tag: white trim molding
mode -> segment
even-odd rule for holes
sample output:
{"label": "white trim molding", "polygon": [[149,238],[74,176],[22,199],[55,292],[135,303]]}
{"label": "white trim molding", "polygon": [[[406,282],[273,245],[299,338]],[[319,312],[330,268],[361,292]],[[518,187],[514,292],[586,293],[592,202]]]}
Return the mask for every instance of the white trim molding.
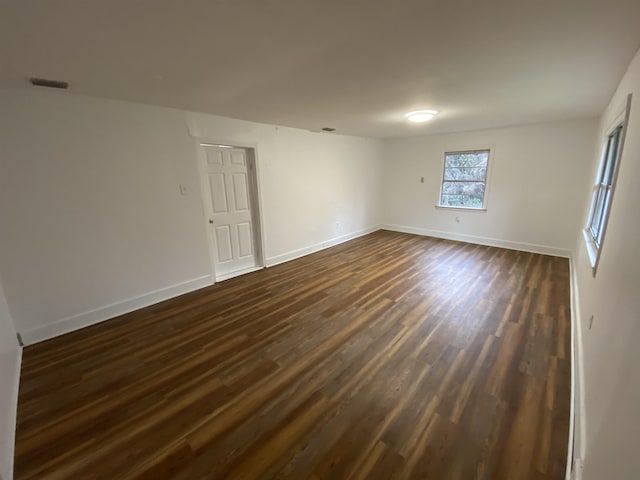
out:
{"label": "white trim molding", "polygon": [[57,320],[48,324],[37,327],[20,332],[21,338],[26,346],[77,330],[136,310],[213,284],[211,276],[206,275],[189,280],[104,306],[78,314]]}
{"label": "white trim molding", "polygon": [[[19,332],[25,345],[29,345],[53,338],[136,310],[213,284],[211,274],[200,277],[111,304],[68,317],[57,320],[51,323]],[[330,239],[320,243],[307,247],[269,258],[265,261],[268,267],[289,261],[379,230],[378,225]],[[239,273],[246,273],[263,267],[257,267]],[[223,280],[236,275],[232,275],[218,280]]]}
{"label": "white trim molding", "polygon": [[17,414],[19,387],[23,349],[20,345],[19,347],[16,340],[17,349],[17,353],[16,353],[14,378],[11,385],[6,385],[6,387],[11,393],[11,397],[12,401],[10,410],[7,412],[7,416],[11,430],[5,433],[10,442],[11,453],[10,453],[9,464],[3,465],[0,469],[0,480],[5,479],[2,476],[3,469],[8,475],[7,480],[12,480],[13,476],[14,464],[13,460],[15,453],[15,443],[17,419]]}
{"label": "white trim molding", "polygon": [[258,143],[232,140],[217,140],[212,137],[191,135],[196,139],[197,156],[197,170],[199,175],[201,200],[203,206],[204,218],[211,272],[211,276],[214,282],[224,280],[248,272],[244,270],[240,273],[233,272],[229,274],[216,275],[215,260],[215,248],[216,240],[209,223],[212,216],[208,176],[205,169],[207,164],[205,146],[222,146],[245,150],[247,154],[248,176],[250,180],[250,192],[251,212],[254,236],[257,236],[256,241],[256,269],[267,267],[264,227],[263,201],[258,150]]}
{"label": "white trim molding", "polygon": [[584,383],[584,362],[579,294],[577,271],[572,257],[570,264],[571,325],[571,393],[570,416],[570,433],[566,475],[566,480],[578,480],[582,477],[583,461],[585,452],[586,426]]}
{"label": "white trim molding", "polygon": [[487,237],[434,230],[418,227],[414,227],[398,225],[382,225],[381,228],[387,230],[451,240],[496,247],[561,257],[570,258],[571,254],[570,250],[557,247],[505,240]]}
{"label": "white trim molding", "polygon": [[216,282],[219,282],[240,276],[260,270],[266,267],[260,266],[253,266],[255,267],[250,267],[236,271],[221,275],[216,277]]}
{"label": "white trim molding", "polygon": [[374,232],[382,228],[378,225],[369,227],[350,233],[343,235],[306,247],[281,254],[266,259],[266,266],[270,267],[296,259],[316,252],[330,247]]}

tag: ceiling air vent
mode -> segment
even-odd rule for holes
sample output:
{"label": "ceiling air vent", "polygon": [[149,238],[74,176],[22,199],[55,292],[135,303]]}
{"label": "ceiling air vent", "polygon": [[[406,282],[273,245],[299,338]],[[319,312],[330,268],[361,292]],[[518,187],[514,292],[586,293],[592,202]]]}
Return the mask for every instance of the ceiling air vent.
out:
{"label": "ceiling air vent", "polygon": [[50,88],[63,89],[68,89],[69,87],[68,82],[61,81],[41,78],[37,78],[31,77],[29,80],[32,85],[37,86]]}
{"label": "ceiling air vent", "polygon": [[324,127],[323,126],[322,131],[331,132],[335,131],[337,129],[329,127]]}

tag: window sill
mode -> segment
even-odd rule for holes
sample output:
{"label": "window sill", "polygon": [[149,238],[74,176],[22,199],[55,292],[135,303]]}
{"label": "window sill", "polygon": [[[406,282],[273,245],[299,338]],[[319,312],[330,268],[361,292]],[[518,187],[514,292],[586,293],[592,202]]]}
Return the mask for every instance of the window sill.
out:
{"label": "window sill", "polygon": [[486,208],[482,208],[462,207],[452,206],[436,205],[435,207],[436,209],[451,210],[459,210],[475,212],[486,212]]}
{"label": "window sill", "polygon": [[590,264],[592,269],[593,276],[595,277],[598,261],[598,250],[590,234],[587,229],[583,229],[583,235],[585,242],[586,249],[589,259]]}

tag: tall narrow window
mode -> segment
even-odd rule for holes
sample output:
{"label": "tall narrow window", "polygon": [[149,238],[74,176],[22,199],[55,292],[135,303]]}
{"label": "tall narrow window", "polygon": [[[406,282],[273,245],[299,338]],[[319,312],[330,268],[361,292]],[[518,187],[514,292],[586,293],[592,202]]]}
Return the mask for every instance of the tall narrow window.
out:
{"label": "tall narrow window", "polygon": [[607,134],[593,191],[590,210],[586,225],[583,232],[591,265],[595,274],[605,238],[606,229],[611,208],[625,135],[625,125],[628,119],[631,101],[631,94],[627,99],[626,112],[619,117]]}
{"label": "tall narrow window", "polygon": [[597,182],[594,187],[591,212],[588,224],[588,228],[591,239],[597,249],[601,248],[603,235],[611,203],[611,199],[614,183],[614,175],[618,164],[623,126],[619,125],[608,137],[603,157]]}
{"label": "tall narrow window", "polygon": [[444,167],[439,206],[475,209],[484,209],[487,173],[490,150],[475,150],[469,151],[445,152]]}

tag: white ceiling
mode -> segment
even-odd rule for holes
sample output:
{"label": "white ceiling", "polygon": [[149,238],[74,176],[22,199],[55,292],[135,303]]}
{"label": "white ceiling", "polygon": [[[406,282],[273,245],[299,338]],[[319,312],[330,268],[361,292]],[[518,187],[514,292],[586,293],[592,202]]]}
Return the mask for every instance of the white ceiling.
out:
{"label": "white ceiling", "polygon": [[[595,116],[600,114],[640,43],[640,0],[101,0],[0,0],[0,85],[26,86],[26,77],[37,76],[68,81],[76,93],[175,107],[249,120],[314,130],[327,126],[347,134],[387,137],[465,130]],[[442,112],[429,124],[413,125],[405,121],[403,113],[422,108],[436,109]]]}

